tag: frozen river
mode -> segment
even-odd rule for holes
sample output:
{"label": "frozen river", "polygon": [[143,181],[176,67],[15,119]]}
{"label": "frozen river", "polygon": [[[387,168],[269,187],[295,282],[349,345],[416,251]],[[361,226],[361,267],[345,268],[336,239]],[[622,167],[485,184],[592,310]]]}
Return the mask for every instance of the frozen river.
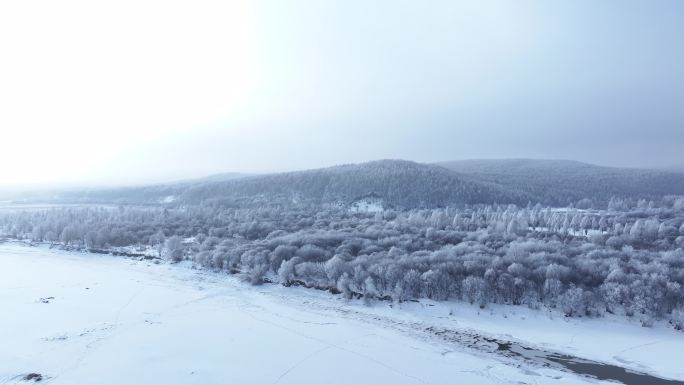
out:
{"label": "frozen river", "polygon": [[[403,310],[383,302],[370,307],[321,292],[271,285],[254,288],[232,277],[194,270],[184,266],[151,263],[104,255],[82,254],[8,244],[0,245],[0,384],[25,384],[39,379],[48,384],[382,384],[578,384],[598,382],[575,374],[571,364],[550,360],[547,353],[563,351],[565,361],[576,356],[611,363],[611,369],[630,374],[622,382],[636,384],[646,381],[663,381],[644,373],[678,379],[684,378],[680,364],[666,352],[679,353],[684,347],[684,334],[662,328],[651,330],[607,322],[564,324],[562,320],[534,319],[533,313],[504,314],[497,310],[487,315],[466,307],[456,314],[444,304],[408,303]],[[564,346],[544,333],[554,326],[576,335],[589,328],[605,337],[604,346],[594,347],[580,336]],[[662,354],[662,359],[653,356],[653,349]],[[578,361],[579,366],[596,361]]]}

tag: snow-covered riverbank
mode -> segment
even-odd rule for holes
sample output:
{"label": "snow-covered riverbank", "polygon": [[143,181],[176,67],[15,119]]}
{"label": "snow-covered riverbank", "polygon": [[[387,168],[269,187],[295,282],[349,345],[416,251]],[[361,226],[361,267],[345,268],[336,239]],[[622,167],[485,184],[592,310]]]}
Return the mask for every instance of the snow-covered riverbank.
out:
{"label": "snow-covered riverbank", "polygon": [[24,376],[35,372],[50,384],[401,384],[490,384],[494,383],[561,384],[592,383],[588,379],[563,371],[542,367],[451,343],[424,331],[430,327],[475,332],[613,364],[673,379],[684,379],[678,355],[684,347],[684,334],[661,326],[650,329],[611,319],[569,321],[521,308],[495,307],[484,311],[466,305],[425,302],[401,304],[401,309],[384,302],[369,307],[318,291],[272,285],[252,287],[232,277],[194,270],[183,266],[153,263],[105,255],[81,254],[6,244],[0,246],[0,384],[24,383]]}

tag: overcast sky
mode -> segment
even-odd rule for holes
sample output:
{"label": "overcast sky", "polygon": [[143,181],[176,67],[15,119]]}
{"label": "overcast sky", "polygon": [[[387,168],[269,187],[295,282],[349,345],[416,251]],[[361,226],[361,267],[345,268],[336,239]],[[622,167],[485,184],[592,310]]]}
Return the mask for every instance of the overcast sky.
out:
{"label": "overcast sky", "polygon": [[383,158],[435,161],[470,158],[566,158],[608,165],[650,167],[684,164],[684,1],[643,0],[489,1],[478,0],[418,1],[385,0],[303,1],[89,1],[0,1],[0,184],[78,183],[83,184],[123,184],[160,181],[229,171],[262,172],[309,168]]}

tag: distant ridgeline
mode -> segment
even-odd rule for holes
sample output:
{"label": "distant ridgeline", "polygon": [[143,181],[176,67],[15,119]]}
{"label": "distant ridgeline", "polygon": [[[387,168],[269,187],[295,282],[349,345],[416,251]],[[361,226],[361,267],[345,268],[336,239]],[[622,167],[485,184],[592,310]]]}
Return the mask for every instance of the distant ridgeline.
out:
{"label": "distant ridgeline", "polygon": [[47,195],[26,195],[21,197],[26,201],[73,203],[135,204],[176,206],[183,205],[206,205],[232,207],[327,205],[355,207],[366,207],[369,199],[373,202],[371,206],[399,209],[454,207],[476,204],[507,204],[526,205],[530,203],[561,207],[572,205],[587,208],[592,207],[605,208],[611,197],[638,199],[657,199],[670,195],[684,195],[684,172],[603,167],[571,161],[533,160],[480,160],[447,162],[438,164],[423,164],[400,160],[382,160],[359,164],[345,165],[313,170],[254,176],[238,174],[226,174],[197,180],[143,187],[63,191]]}
{"label": "distant ridgeline", "polygon": [[573,161],[557,160],[505,159],[507,160],[472,160],[445,162],[438,164],[459,173],[466,174],[477,179],[498,184],[512,190],[520,191],[531,196],[540,204],[554,206],[566,206],[584,199],[590,199],[597,207],[605,208],[611,197],[642,199],[657,199],[670,195],[684,195],[684,171],[604,167]]}

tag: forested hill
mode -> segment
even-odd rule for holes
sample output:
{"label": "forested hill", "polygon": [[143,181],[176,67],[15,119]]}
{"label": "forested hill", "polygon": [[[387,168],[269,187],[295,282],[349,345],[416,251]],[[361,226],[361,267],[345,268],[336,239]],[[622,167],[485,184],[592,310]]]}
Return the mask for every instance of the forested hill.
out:
{"label": "forested hill", "polygon": [[333,205],[352,206],[357,204],[378,205],[400,209],[427,208],[490,203],[527,205],[529,202],[561,207],[579,203],[588,207],[605,207],[612,197],[639,199],[656,199],[669,195],[684,195],[684,172],[605,167],[570,161],[510,159],[506,160],[474,160],[427,164],[401,160],[383,160],[311,170],[262,175],[228,174],[168,184],[140,187],[61,191],[57,193],[23,194],[19,202],[111,204],[222,205],[228,207],[250,207],[300,205]]}
{"label": "forested hill", "polygon": [[575,161],[557,160],[505,159],[499,160],[465,160],[437,163],[439,165],[480,180],[494,182],[514,191],[521,191],[548,205],[563,206],[576,202],[584,198],[589,198],[596,204],[603,206],[613,196],[652,199],[668,195],[684,195],[684,171],[605,167]]}
{"label": "forested hill", "polygon": [[211,178],[189,182],[144,187],[62,192],[49,197],[50,201],[63,203],[170,204],[219,204],[230,207],[256,207],[264,205],[318,204],[350,205],[360,201],[376,202],[384,206],[402,209],[440,207],[482,203],[501,203],[526,204],[534,199],[526,194],[449,170],[440,166],[400,160],[381,160],[358,164],[344,165],[320,169],[228,179]]}
{"label": "forested hill", "polygon": [[181,202],[193,204],[215,202],[226,204],[240,204],[258,201],[266,202],[328,204],[348,204],[365,199],[382,201],[383,205],[400,208],[421,208],[480,203],[527,203],[531,197],[486,181],[480,181],[468,176],[458,174],[443,167],[400,160],[381,160],[360,164],[344,165],[321,169],[275,174],[217,183],[207,183],[191,186],[178,197]]}

